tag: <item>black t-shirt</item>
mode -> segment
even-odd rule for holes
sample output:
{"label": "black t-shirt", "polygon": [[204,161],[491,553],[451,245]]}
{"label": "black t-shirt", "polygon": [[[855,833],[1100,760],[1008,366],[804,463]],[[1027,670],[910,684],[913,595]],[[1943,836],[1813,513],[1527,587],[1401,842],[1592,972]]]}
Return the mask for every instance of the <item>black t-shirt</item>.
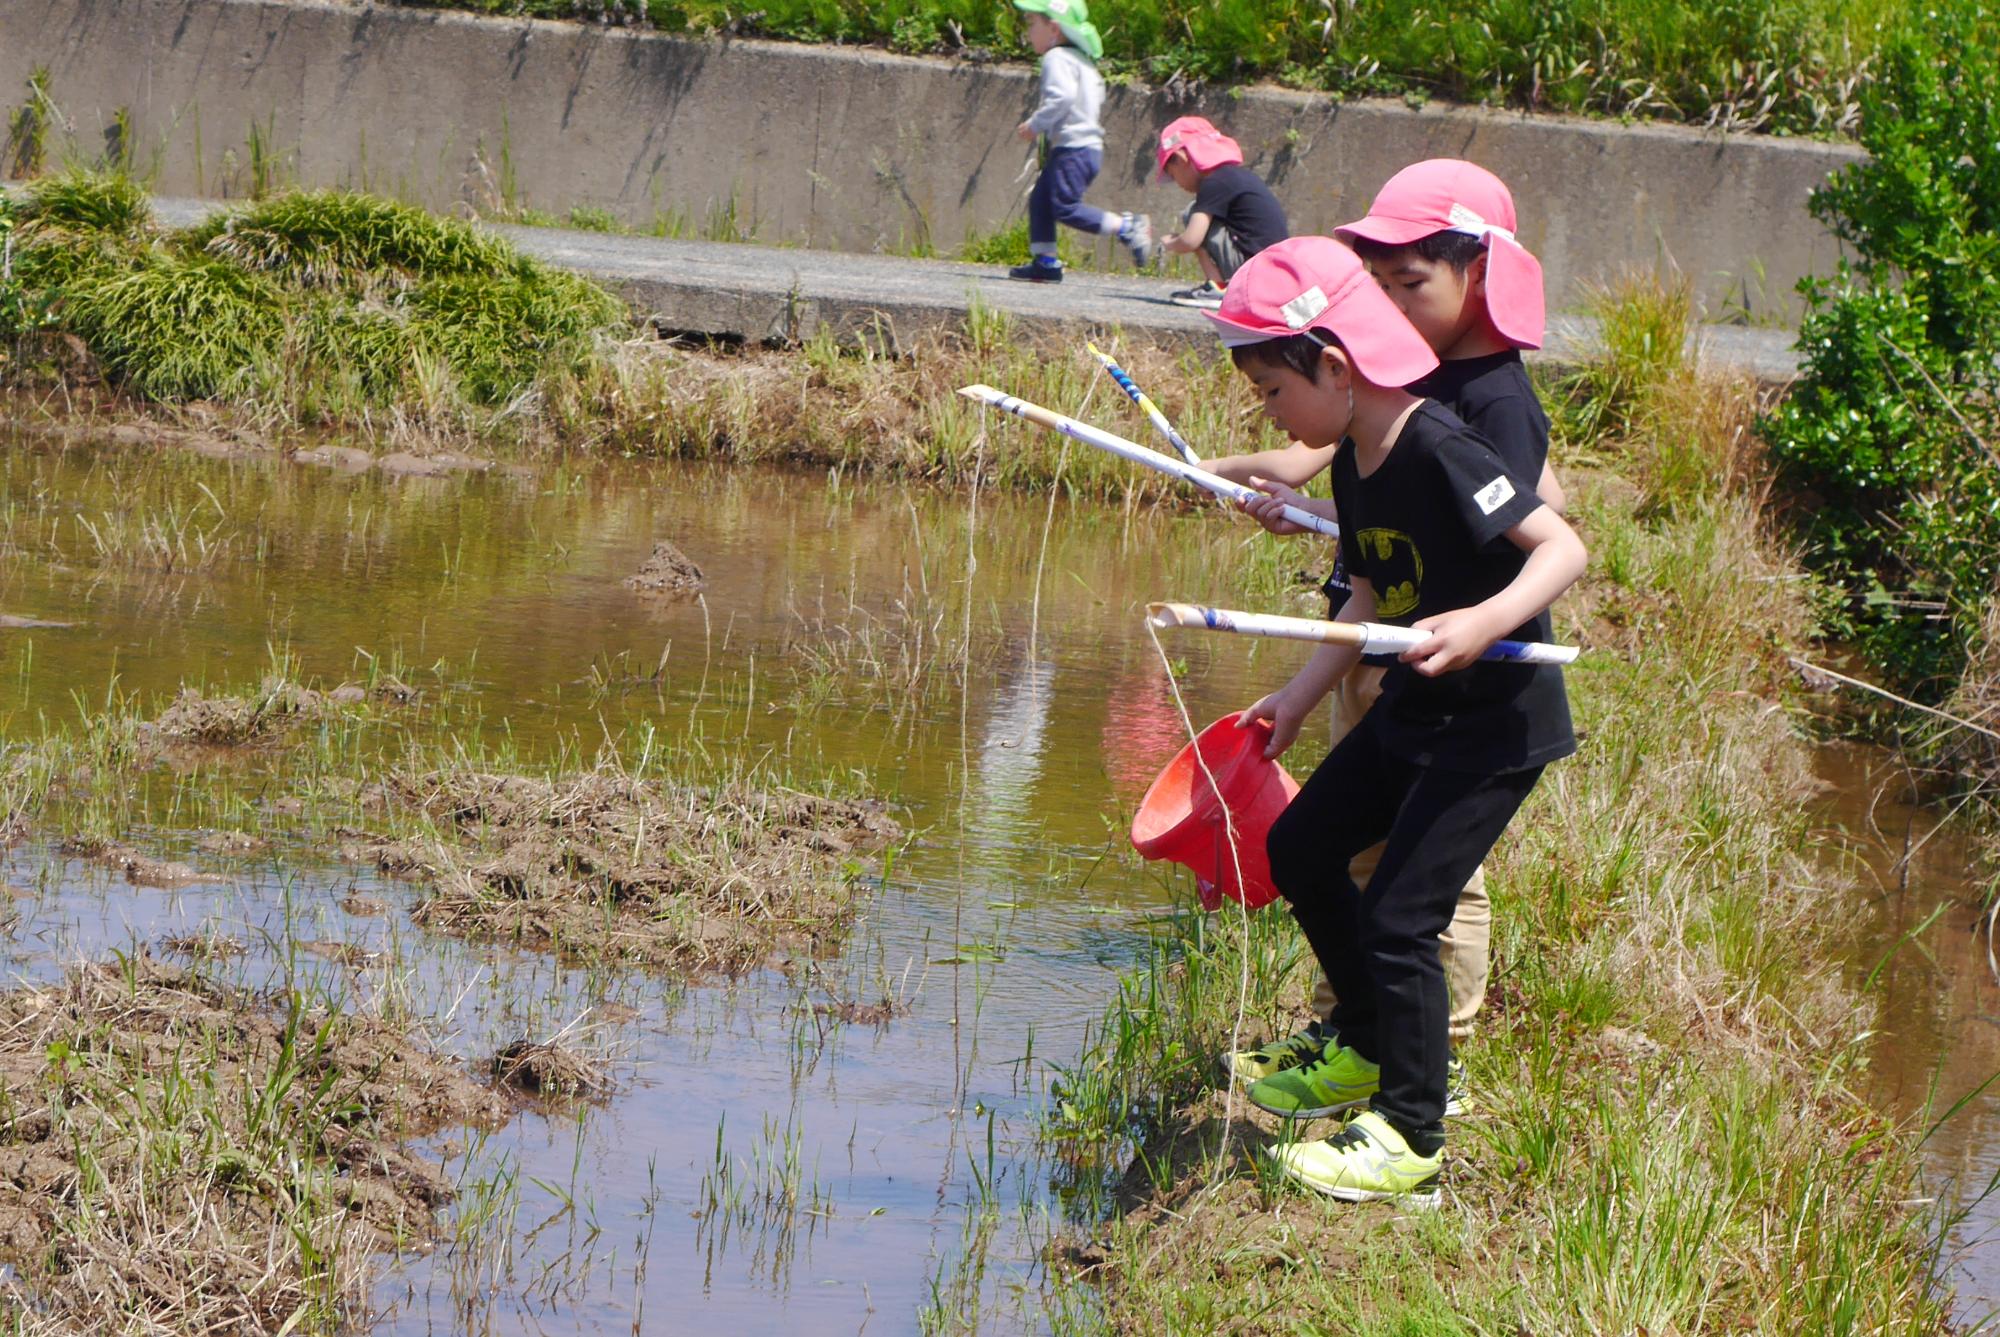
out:
{"label": "black t-shirt", "polygon": [[1516,477],[1538,483],[1548,455],[1549,424],[1518,351],[1511,349],[1486,356],[1442,362],[1436,371],[1407,387],[1410,393],[1439,402],[1484,440]]}
{"label": "black t-shirt", "polygon": [[1213,169],[1199,182],[1192,211],[1208,215],[1212,226],[1227,226],[1246,258],[1290,237],[1288,222],[1280,203],[1259,176],[1240,165],[1230,164]]}
{"label": "black t-shirt", "polygon": [[[1548,455],[1549,424],[1518,351],[1511,349],[1486,356],[1442,362],[1436,371],[1406,387],[1413,394],[1439,402],[1487,443],[1515,477],[1538,484]],[[1321,587],[1335,613],[1349,592],[1345,576],[1338,563]]]}
{"label": "black t-shirt", "polygon": [[[1340,517],[1342,565],[1351,576],[1367,578],[1376,595],[1375,621],[1406,626],[1426,617],[1480,603],[1504,589],[1523,568],[1527,556],[1503,535],[1542,505],[1529,480],[1512,472],[1484,442],[1441,405],[1428,400],[1412,411],[1398,439],[1373,475],[1361,478],[1352,442],[1342,442],[1332,465],[1333,491]],[[1386,748],[1414,764],[1495,775],[1545,764],[1576,750],[1560,667],[1487,661],[1429,679],[1397,659],[1384,676],[1381,698],[1367,716]],[[1546,611],[1506,635],[1513,640],[1551,640],[1550,615]]]}

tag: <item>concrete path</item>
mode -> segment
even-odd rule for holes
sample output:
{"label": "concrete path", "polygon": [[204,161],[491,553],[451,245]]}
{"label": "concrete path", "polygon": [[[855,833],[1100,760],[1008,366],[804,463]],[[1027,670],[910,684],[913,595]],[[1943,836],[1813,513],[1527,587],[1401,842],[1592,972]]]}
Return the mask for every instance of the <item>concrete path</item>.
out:
{"label": "concrete path", "polygon": [[[870,337],[905,346],[920,333],[959,324],[974,304],[1010,314],[1021,327],[1050,330],[1115,329],[1165,340],[1213,344],[1212,329],[1197,311],[1170,304],[1166,295],[1181,284],[1158,278],[1073,271],[1059,286],[1008,281],[999,267],[848,253],[495,225],[497,231],[534,257],[592,276],[614,287],[662,330],[750,341],[794,341],[828,328],[839,338]],[[1710,365],[1744,370],[1767,382],[1782,382],[1796,375],[1793,330],[1705,324],[1695,337]],[[1552,316],[1547,347],[1533,357],[1560,362],[1582,361],[1598,349],[1598,323],[1587,316]],[[184,227],[222,206],[209,200],[158,199],[154,207],[162,224]]]}

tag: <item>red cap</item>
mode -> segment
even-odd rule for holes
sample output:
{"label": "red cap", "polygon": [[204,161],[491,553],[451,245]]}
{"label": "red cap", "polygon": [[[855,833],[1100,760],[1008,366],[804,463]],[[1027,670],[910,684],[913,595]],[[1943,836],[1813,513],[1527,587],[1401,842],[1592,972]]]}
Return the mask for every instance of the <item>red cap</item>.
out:
{"label": "red cap", "polygon": [[1332,238],[1306,236],[1281,241],[1252,257],[1231,277],[1218,311],[1203,313],[1217,325],[1224,345],[1231,348],[1312,332],[1330,334],[1347,351],[1361,377],[1378,386],[1401,387],[1420,379],[1438,367],[1437,357],[1352,251]]}
{"label": "red cap", "polygon": [[1489,252],[1486,285],[1488,313],[1498,333],[1517,348],[1540,348],[1545,328],[1545,302],[1540,262],[1515,239],[1516,213],[1510,193],[1497,176],[1475,164],[1457,159],[1429,159],[1401,170],[1383,186],[1363,218],[1336,229],[1335,236],[1350,244],[1359,237],[1390,246],[1404,246],[1444,230],[1481,238]]}
{"label": "red cap", "polygon": [[1244,158],[1239,144],[1203,117],[1184,116],[1174,120],[1160,131],[1156,152],[1158,176],[1165,177],[1167,160],[1177,152],[1185,153],[1193,167],[1204,172],[1226,165],[1243,163]]}

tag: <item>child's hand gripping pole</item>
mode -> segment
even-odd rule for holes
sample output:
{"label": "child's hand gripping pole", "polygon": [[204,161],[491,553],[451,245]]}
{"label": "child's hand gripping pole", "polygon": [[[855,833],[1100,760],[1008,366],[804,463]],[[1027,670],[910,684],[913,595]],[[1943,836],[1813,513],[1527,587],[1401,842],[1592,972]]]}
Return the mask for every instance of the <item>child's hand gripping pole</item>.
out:
{"label": "child's hand gripping pole", "polygon": [[1097,348],[1094,343],[1087,341],[1086,348],[1127,395],[1147,416],[1158,433],[1177,450],[1186,463],[1198,466],[1202,459],[1189,443],[1185,440],[1158,406],[1136,384],[1127,372],[1108,355]]}
{"label": "child's hand gripping pole", "polygon": [[[1339,622],[1211,608],[1187,603],[1156,602],[1148,604],[1148,621],[1157,628],[1182,627],[1358,647],[1365,654],[1397,654],[1423,643],[1431,635],[1428,631],[1369,622]],[[1580,648],[1545,643],[1498,640],[1483,653],[1481,659],[1536,664],[1566,664],[1576,661]]]}
{"label": "child's hand gripping pole", "polygon": [[[1264,494],[1103,430],[983,384],[961,387],[958,394],[1043,426],[1081,442],[1193,484],[1229,501],[1265,500]],[[1283,516],[1304,528],[1332,537],[1338,537],[1339,527],[1332,521],[1289,505],[1282,508]]]}

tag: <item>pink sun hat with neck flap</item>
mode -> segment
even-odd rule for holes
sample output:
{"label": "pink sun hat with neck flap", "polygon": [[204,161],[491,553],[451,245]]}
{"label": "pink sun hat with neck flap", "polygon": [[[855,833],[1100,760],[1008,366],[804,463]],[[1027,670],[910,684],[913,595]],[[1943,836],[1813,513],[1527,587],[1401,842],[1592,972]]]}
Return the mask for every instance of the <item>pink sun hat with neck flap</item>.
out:
{"label": "pink sun hat with neck flap", "polygon": [[1487,247],[1486,301],[1490,318],[1500,335],[1516,348],[1540,348],[1546,326],[1542,265],[1516,240],[1516,211],[1508,188],[1496,175],[1468,161],[1433,158],[1407,167],[1392,177],[1379,191],[1364,218],[1336,229],[1335,236],[1346,242],[1361,237],[1387,246],[1404,246],[1444,230],[1480,238]]}
{"label": "pink sun hat with neck flap", "polygon": [[1185,152],[1191,165],[1198,171],[1207,172],[1222,166],[1241,164],[1245,159],[1238,142],[1223,133],[1205,118],[1198,116],[1183,116],[1169,123],[1160,131],[1156,152],[1158,177],[1165,178],[1167,161],[1177,152]]}
{"label": "pink sun hat with neck flap", "polygon": [[1435,354],[1349,248],[1332,238],[1303,236],[1276,243],[1252,257],[1230,279],[1218,310],[1202,313],[1216,325],[1225,348],[1235,348],[1303,334],[1334,341],[1348,353],[1360,375],[1376,386],[1399,387],[1413,383],[1439,367]]}

